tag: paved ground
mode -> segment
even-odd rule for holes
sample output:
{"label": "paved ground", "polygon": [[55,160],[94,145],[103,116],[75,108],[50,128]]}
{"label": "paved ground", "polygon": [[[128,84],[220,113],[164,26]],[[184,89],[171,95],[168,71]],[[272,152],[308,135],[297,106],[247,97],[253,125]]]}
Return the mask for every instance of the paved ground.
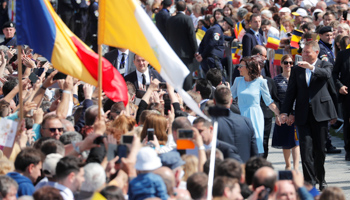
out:
{"label": "paved ground", "polygon": [[[327,154],[326,157],[325,167],[326,173],[326,180],[329,186],[336,186],[342,188],[346,196],[346,199],[350,199],[350,162],[345,160],[345,152],[343,147],[344,143],[342,139],[332,136],[332,144],[343,151],[341,154]],[[283,157],[282,150],[280,149],[270,148],[269,153],[267,160],[273,163],[276,170],[284,170],[285,164]],[[301,167],[301,162],[300,165],[300,170],[302,170]],[[271,138],[270,140],[270,146],[271,144]]]}

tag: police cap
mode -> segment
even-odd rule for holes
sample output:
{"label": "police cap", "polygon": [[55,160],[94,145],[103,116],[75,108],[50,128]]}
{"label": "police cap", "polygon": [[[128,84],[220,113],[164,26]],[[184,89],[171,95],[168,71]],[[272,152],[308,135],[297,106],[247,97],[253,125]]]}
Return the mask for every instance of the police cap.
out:
{"label": "police cap", "polygon": [[5,22],[2,27],[2,29],[7,28],[14,28],[15,26],[15,24],[11,21],[7,21],[9,22]]}
{"label": "police cap", "polygon": [[333,32],[333,28],[330,26],[324,26],[326,27],[322,27],[319,31],[319,34],[323,34],[329,32]]}
{"label": "police cap", "polygon": [[232,28],[233,26],[233,20],[232,22],[231,18],[227,17],[224,17],[223,20],[227,22]]}

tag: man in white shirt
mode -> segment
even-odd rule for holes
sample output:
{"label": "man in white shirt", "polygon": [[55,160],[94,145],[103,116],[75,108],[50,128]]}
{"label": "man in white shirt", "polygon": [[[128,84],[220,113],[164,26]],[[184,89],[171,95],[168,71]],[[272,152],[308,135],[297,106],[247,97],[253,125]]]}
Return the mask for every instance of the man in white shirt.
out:
{"label": "man in white shirt", "polygon": [[72,200],[75,198],[74,197],[73,193],[76,192],[80,191],[82,183],[85,180],[84,175],[84,164],[79,158],[71,156],[67,156],[63,158],[57,163],[56,170],[56,177],[58,184],[54,186],[55,188],[60,190],[60,193],[64,200]]}

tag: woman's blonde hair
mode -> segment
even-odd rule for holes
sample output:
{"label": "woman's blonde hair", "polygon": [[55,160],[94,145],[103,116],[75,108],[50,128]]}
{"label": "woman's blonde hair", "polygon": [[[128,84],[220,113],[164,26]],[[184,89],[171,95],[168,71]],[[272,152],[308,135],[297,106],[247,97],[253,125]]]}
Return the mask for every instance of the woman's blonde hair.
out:
{"label": "woman's blonde hair", "polygon": [[198,159],[197,157],[193,155],[188,155],[186,154],[182,156],[182,161],[183,159],[186,163],[187,164],[183,165],[184,175],[182,179],[183,181],[187,181],[188,177],[197,172],[198,172]]}
{"label": "woman's blonde hair", "polygon": [[136,120],[131,117],[126,116],[124,115],[120,115],[113,121],[107,125],[107,134],[109,134],[113,135],[116,140],[117,138],[117,140],[119,144],[122,135],[133,130],[135,125],[136,125]]}

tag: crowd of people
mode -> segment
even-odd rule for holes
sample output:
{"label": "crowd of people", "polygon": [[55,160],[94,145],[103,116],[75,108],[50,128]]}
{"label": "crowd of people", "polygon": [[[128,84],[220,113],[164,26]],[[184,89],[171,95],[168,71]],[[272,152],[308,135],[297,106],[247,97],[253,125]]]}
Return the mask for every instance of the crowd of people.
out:
{"label": "crowd of people", "polygon": [[[140,4],[172,48],[191,73],[184,81],[183,87],[195,102],[206,117],[191,110],[177,93],[145,59],[127,49],[110,47],[104,56],[119,72],[124,78],[128,89],[128,104],[112,101],[102,93],[102,108],[98,108],[99,89],[72,77],[58,72],[50,62],[28,46],[23,46],[22,58],[18,59],[15,23],[2,15],[0,20],[4,37],[0,47],[0,118],[18,122],[16,135],[12,146],[5,142],[7,134],[1,132],[0,159],[0,199],[68,200],[79,199],[141,199],[269,199],[273,200],[296,199],[345,200],[345,195],[339,187],[328,187],[325,176],[327,170],[324,166],[326,153],[341,153],[332,145],[329,129],[343,124],[345,162],[350,160],[350,136],[349,131],[350,113],[349,96],[350,50],[346,48],[350,43],[350,17],[348,13],[348,0],[308,1],[292,0],[231,0],[141,0]],[[64,22],[84,41],[97,51],[97,34],[98,0],[59,0],[51,2]],[[268,158],[269,147],[282,149],[286,171],[276,171]],[[277,39],[279,48],[284,53],[278,58],[277,51],[269,47],[269,38]],[[19,59],[23,63],[22,88],[19,87],[18,72]],[[242,48],[232,56],[230,48]],[[3,0],[1,9],[6,11],[7,1]],[[212,185],[209,174],[210,170],[214,172]],[[210,156],[215,145],[214,161]],[[218,123],[217,134],[214,127],[214,121]],[[239,64],[232,61],[239,56]],[[212,188],[212,193],[208,194],[208,186]],[[272,144],[268,143],[272,133]],[[200,37],[201,30],[206,33]]]}

